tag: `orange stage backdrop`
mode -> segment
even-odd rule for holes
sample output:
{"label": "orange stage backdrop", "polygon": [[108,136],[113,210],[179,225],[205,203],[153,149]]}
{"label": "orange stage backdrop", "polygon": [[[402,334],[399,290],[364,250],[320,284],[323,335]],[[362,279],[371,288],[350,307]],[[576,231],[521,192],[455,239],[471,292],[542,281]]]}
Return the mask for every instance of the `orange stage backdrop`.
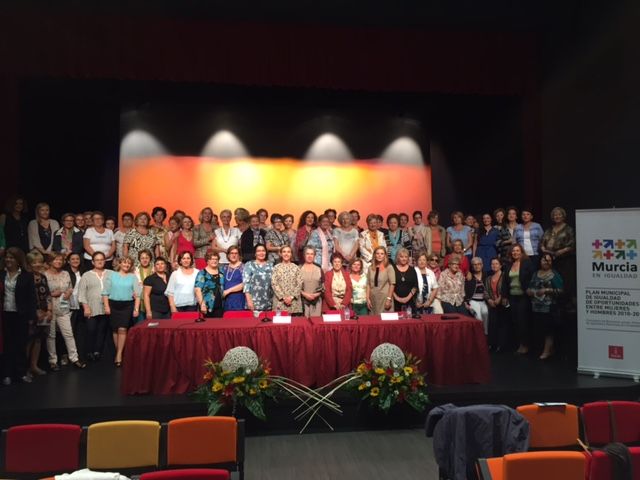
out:
{"label": "orange stage backdrop", "polygon": [[155,205],[164,206],[170,213],[176,209],[185,210],[198,223],[197,216],[202,207],[209,206],[217,213],[226,208],[231,209],[243,207],[253,212],[262,207],[273,213],[293,213],[297,221],[303,210],[310,209],[319,213],[330,207],[338,211],[356,209],[360,211],[363,225],[366,214],[374,212],[385,216],[393,212],[405,212],[410,215],[415,210],[429,211],[431,207],[431,168],[427,165],[420,166],[401,164],[379,163],[375,160],[354,160],[350,162],[308,161],[295,159],[251,158],[224,159],[205,157],[158,156],[141,158],[128,158],[120,163],[119,211],[150,211]]}

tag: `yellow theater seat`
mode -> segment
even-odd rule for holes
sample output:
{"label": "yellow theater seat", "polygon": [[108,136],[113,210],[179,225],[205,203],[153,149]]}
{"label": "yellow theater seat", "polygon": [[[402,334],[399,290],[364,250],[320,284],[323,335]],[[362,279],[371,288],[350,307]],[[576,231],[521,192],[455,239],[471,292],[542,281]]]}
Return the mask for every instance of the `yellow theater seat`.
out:
{"label": "yellow theater seat", "polygon": [[87,444],[87,468],[92,469],[119,469],[158,466],[159,460],[160,424],[154,421],[114,421],[93,424],[88,427]]}

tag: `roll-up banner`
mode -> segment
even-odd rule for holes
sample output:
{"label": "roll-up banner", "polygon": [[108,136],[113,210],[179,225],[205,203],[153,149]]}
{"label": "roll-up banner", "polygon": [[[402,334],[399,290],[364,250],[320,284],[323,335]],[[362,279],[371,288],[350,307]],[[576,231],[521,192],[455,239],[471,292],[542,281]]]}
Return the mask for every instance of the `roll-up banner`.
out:
{"label": "roll-up banner", "polygon": [[576,242],[578,321],[578,371],[595,375],[628,376],[640,381],[640,249],[640,208],[625,209],[576,210]]}

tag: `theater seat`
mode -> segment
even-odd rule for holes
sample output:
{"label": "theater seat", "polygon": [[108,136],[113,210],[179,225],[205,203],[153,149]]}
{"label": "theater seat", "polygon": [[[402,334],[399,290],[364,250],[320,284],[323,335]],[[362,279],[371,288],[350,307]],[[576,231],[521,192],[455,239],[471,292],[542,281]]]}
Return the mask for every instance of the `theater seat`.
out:
{"label": "theater seat", "polygon": [[233,417],[210,416],[181,418],[171,421],[167,424],[167,465],[171,467],[180,466],[205,466],[209,467],[218,466],[238,471],[243,479],[244,471],[244,422]]}
{"label": "theater seat", "polygon": [[87,442],[87,468],[96,470],[115,469],[127,469],[143,467],[156,467],[159,462],[160,424],[154,421],[113,421],[92,424],[88,427]]}
{"label": "theater seat", "polygon": [[[587,478],[590,480],[613,480],[612,459],[603,451],[596,450],[591,453],[593,455],[585,454],[587,469]],[[629,449],[631,456],[632,462],[633,480],[640,480],[640,447],[630,447]]]}
{"label": "theater seat", "polygon": [[4,471],[14,474],[70,472],[79,469],[80,441],[83,429],[78,425],[58,424],[33,424],[35,425],[14,426],[3,432],[5,436],[5,458]]}
{"label": "theater seat", "polygon": [[223,318],[249,318],[253,317],[253,312],[249,310],[241,310],[237,311],[225,311],[223,314]]}
{"label": "theater seat", "polygon": [[[627,444],[635,444],[640,443],[640,402],[622,401],[601,401],[584,404],[581,411],[586,439],[591,446],[602,446],[615,441]],[[615,425],[612,429],[611,421],[612,417],[615,421]],[[609,410],[613,410],[613,416]]]}
{"label": "theater seat", "polygon": [[179,469],[177,470],[169,470],[146,473],[140,476],[140,480],[230,480],[230,475],[228,471],[220,469]]}
{"label": "theater seat", "polygon": [[545,449],[578,446],[579,431],[578,408],[574,405],[551,405],[547,406],[541,405],[531,404],[517,407],[517,411],[528,420],[530,426],[529,447],[535,449]]}
{"label": "theater seat", "polygon": [[585,459],[583,453],[577,452],[555,451],[546,451],[544,452],[530,452],[509,454],[499,458],[487,459],[481,459],[478,463],[478,472],[480,480],[585,480]]}
{"label": "theater seat", "polygon": [[199,318],[199,312],[175,312],[171,314],[171,319],[174,320],[195,320]]}

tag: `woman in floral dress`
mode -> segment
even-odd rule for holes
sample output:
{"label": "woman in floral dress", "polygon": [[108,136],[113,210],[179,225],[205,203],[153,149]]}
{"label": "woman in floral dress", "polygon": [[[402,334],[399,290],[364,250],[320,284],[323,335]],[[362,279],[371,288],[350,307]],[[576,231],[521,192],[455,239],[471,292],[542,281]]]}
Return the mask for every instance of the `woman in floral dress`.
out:
{"label": "woman in floral dress", "polygon": [[245,264],[243,274],[244,291],[248,310],[256,311],[270,311],[272,307],[273,295],[271,282],[273,267],[271,263],[267,262],[267,253],[266,246],[262,244],[258,244],[255,248],[255,260],[250,261]]}
{"label": "woman in floral dress", "polygon": [[281,310],[286,311],[291,314],[302,314],[302,309],[301,292],[303,281],[302,273],[299,267],[292,262],[293,252],[291,246],[283,246],[280,252],[281,262],[274,266],[272,277],[272,288],[274,293],[273,302],[274,310]]}

